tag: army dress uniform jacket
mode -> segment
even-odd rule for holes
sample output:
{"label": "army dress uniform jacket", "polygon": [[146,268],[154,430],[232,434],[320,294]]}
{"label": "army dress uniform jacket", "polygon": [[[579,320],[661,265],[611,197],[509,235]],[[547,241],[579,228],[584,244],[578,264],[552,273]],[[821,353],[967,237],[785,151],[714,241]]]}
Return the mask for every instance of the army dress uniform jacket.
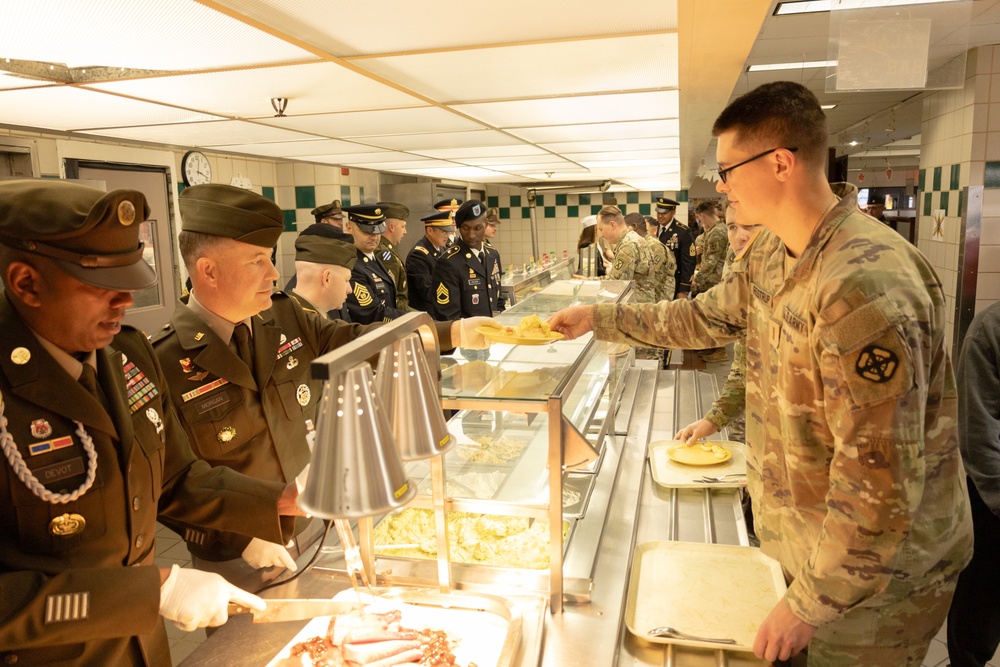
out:
{"label": "army dress uniform jacket", "polygon": [[366,324],[389,322],[409,311],[397,308],[395,283],[389,273],[379,260],[380,252],[376,250],[372,260],[360,251],[357,251],[358,259],[352,271],[351,282],[352,292],[348,294],[346,303],[352,322]]}
{"label": "army dress uniform jacket", "polygon": [[702,247],[701,260],[693,281],[692,288],[695,293],[702,293],[713,287],[721,281],[729,246],[727,230],[724,223],[718,221],[711,229],[698,237]]}
{"label": "army dress uniform jacket", "polygon": [[433,313],[434,294],[432,275],[440,252],[425,236],[419,240],[406,256],[405,267],[408,283],[408,304],[410,309]]}
{"label": "army dress uniform jacket", "polygon": [[277,500],[284,485],[260,482],[196,460],[180,427],[164,375],[144,334],[125,325],[109,347],[97,351],[98,380],[107,410],[50,355],[4,297],[0,296],[0,325],[5,333],[0,344],[0,380],[6,424],[14,446],[33,475],[52,492],[72,492],[82,485],[89,458],[82,445],[76,420],[92,439],[96,455],[96,476],[92,486],[74,501],[58,504],[42,501],[16,474],[5,456],[0,477],[0,611],[0,663],[23,665],[148,665],[171,666],[165,626],[159,614],[160,582],[154,555],[157,516],[209,527],[224,528],[280,543],[291,537],[291,519],[277,519]]}
{"label": "army dress uniform jacket", "polygon": [[619,240],[614,249],[614,261],[611,268],[606,272],[605,280],[634,280],[634,302],[641,303],[652,303],[657,301],[656,294],[657,288],[655,270],[651,258],[651,251],[634,230],[629,230]]}
{"label": "army dress uniform jacket", "polygon": [[675,284],[676,264],[674,255],[655,237],[651,235],[642,237],[650,251],[650,258],[656,285],[655,294],[655,301],[670,300],[675,297]]}
{"label": "army dress uniform jacket", "polygon": [[375,256],[379,258],[383,266],[394,281],[396,293],[396,308],[403,312],[410,312],[408,290],[408,284],[406,270],[392,243],[382,236],[375,252]]}
{"label": "army dress uniform jacket", "polygon": [[689,293],[691,288],[691,280],[694,273],[696,261],[696,251],[692,232],[675,218],[671,222],[659,235],[659,240],[670,250],[674,253],[677,270],[675,277],[676,291],[680,292]]}
{"label": "army dress uniform jacket", "polygon": [[437,261],[433,275],[434,318],[440,320],[451,320],[476,316],[492,317],[503,310],[503,301],[500,293],[499,274],[499,254],[494,250],[483,244],[485,266],[465,242],[460,239],[445,251]]}
{"label": "army dress uniform jacket", "polygon": [[[179,304],[167,325],[153,337],[152,345],[168,380],[171,396],[195,454],[212,465],[229,467],[255,478],[285,483],[291,482],[311,459],[306,440],[309,420],[314,420],[323,382],[310,379],[309,363],[326,352],[348,342],[372,328],[324,318],[317,313],[304,310],[295,299],[280,291],[273,295],[272,307],[251,319],[255,366],[251,371],[228,345],[185,304]],[[206,560],[217,561],[238,558],[250,540],[244,536],[203,530],[178,522],[164,522],[186,539],[190,552]],[[296,533],[305,527],[307,519],[296,521]]]}
{"label": "army dress uniform jacket", "polygon": [[970,513],[956,435],[957,394],[950,358],[944,339],[946,307],[940,282],[929,262],[898,234],[858,212],[854,185],[836,184],[840,202],[814,232],[802,256],[792,266],[781,240],[765,230],[718,286],[692,300],[661,303],[654,306],[595,306],[595,337],[678,348],[715,347],[736,340],[746,328],[746,410],[748,482],[761,549],[779,561],[791,583],[785,598],[798,618],[821,627],[817,638],[866,614],[876,615],[886,604],[905,604],[909,596],[949,590],[969,559],[972,547]]}

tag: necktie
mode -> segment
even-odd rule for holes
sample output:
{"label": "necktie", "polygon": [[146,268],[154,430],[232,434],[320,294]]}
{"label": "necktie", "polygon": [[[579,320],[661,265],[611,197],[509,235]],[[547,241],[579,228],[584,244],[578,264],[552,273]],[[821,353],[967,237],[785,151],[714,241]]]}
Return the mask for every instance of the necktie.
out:
{"label": "necktie", "polygon": [[250,334],[249,329],[246,324],[241,323],[234,328],[233,339],[236,343],[237,353],[241,360],[251,369],[253,369],[253,352],[250,340]]}
{"label": "necktie", "polygon": [[477,253],[477,256],[480,262],[483,266],[485,269],[485,257],[484,253],[481,251]]}
{"label": "necktie", "polygon": [[78,381],[89,393],[100,399],[100,393],[98,387],[96,373],[95,369],[88,363],[83,363],[83,369]]}

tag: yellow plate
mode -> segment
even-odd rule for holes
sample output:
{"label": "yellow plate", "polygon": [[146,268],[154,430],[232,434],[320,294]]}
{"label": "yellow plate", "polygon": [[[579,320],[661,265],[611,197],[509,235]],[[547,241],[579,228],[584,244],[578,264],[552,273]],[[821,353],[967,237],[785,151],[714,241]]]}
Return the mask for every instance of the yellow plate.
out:
{"label": "yellow plate", "polygon": [[674,461],[685,465],[696,466],[710,466],[726,462],[732,457],[732,453],[729,449],[722,447],[726,455],[722,458],[717,458],[712,450],[707,451],[703,450],[700,442],[693,445],[679,445],[669,448],[666,452],[668,457]]}
{"label": "yellow plate", "polygon": [[505,333],[505,330],[486,326],[479,326],[474,330],[482,335],[488,340],[499,343],[504,343],[518,345],[544,345],[564,338],[563,334],[556,332],[550,332],[547,337],[539,338],[518,336]]}

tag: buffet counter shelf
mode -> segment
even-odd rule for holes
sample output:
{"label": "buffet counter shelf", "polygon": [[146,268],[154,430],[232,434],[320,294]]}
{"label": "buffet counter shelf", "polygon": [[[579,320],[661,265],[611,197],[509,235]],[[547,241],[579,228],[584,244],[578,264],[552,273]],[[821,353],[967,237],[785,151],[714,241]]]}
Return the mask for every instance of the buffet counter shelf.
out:
{"label": "buffet counter shelf", "polygon": [[545,268],[537,268],[526,273],[520,270],[516,270],[513,275],[505,275],[501,282],[501,292],[505,299],[508,308],[518,303],[555,280],[568,279],[575,273],[576,257],[555,261]]}
{"label": "buffet counter shelf", "polygon": [[[714,376],[696,371],[661,371],[635,366],[626,374],[624,394],[633,400],[622,400],[613,428],[609,428],[607,446],[619,459],[618,472],[606,501],[610,504],[599,536],[600,552],[593,566],[593,583],[588,600],[577,602],[569,589],[563,613],[549,613],[547,596],[519,591],[514,584],[506,589],[505,597],[516,601],[524,620],[521,643],[515,664],[521,667],[561,667],[567,665],[602,667],[622,665],[759,667],[768,664],[747,653],[697,649],[649,643],[632,636],[624,623],[628,584],[635,545],[652,540],[674,540],[741,545],[749,543],[736,489],[663,489],[654,482],[645,458],[649,441],[670,439],[679,428],[705,413],[718,392]],[[246,616],[231,619],[183,662],[182,667],[205,667],[223,664],[233,667],[263,667],[303,628],[305,621],[252,625]],[[326,548],[316,567],[291,584],[265,592],[263,598],[330,597],[351,585],[343,573],[343,556],[337,548]],[[565,564],[573,570],[574,554],[575,539],[570,545]]]}

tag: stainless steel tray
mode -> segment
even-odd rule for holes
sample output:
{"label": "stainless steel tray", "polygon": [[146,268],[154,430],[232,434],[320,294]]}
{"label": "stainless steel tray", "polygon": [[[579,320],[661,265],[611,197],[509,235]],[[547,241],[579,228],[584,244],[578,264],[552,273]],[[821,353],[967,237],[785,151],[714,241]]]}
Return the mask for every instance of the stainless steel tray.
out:
{"label": "stainless steel tray", "polygon": [[[581,519],[586,513],[590,497],[596,482],[596,476],[592,474],[581,474],[573,472],[566,475],[563,480],[563,517]],[[567,500],[575,501],[569,504]]]}
{"label": "stainless steel tray", "polygon": [[[649,541],[636,546],[630,577],[624,622],[632,634],[648,642],[680,644],[697,647],[751,652],[757,629],[785,592],[786,586],[779,564],[756,548],[730,545],[667,541]],[[669,637],[649,637],[648,630],[666,625],[689,634],[706,637],[735,639],[736,645],[730,645]]]}
{"label": "stainless steel tray", "polygon": [[[454,651],[458,664],[465,665],[473,662],[481,667],[494,664],[498,667],[511,667],[517,655],[522,633],[522,615],[515,605],[503,598],[484,594],[473,594],[457,591],[445,594],[428,589],[394,588],[374,588],[375,598],[348,589],[334,596],[335,600],[356,601],[360,595],[363,601],[372,603],[366,610],[402,609],[402,626],[420,629],[427,627],[442,630],[462,639]],[[268,667],[287,667],[292,647],[311,638],[326,634],[331,616],[314,618],[268,663]]]}

